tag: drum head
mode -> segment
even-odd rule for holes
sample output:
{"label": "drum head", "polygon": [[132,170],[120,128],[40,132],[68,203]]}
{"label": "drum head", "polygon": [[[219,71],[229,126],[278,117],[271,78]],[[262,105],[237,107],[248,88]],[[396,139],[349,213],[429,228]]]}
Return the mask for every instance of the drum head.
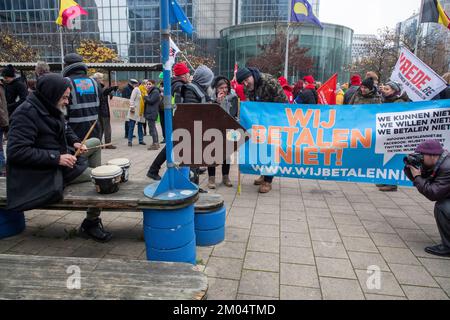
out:
{"label": "drum head", "polygon": [[104,165],[106,166],[101,166],[96,168],[92,170],[91,174],[93,178],[98,177],[98,178],[105,177],[112,177],[117,176],[122,174],[122,168],[118,166],[114,165]]}
{"label": "drum head", "polygon": [[126,166],[125,167],[130,165],[130,160],[126,158],[119,158],[117,159],[113,159],[108,161],[107,164],[109,165],[124,166]]}

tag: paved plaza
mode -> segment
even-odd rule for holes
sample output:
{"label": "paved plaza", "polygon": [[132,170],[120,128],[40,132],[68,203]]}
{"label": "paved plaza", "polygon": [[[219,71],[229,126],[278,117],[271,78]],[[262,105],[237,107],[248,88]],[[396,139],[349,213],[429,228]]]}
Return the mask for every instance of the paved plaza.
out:
{"label": "paved plaza", "polygon": [[[396,193],[380,193],[375,185],[275,178],[272,193],[260,195],[253,184],[254,176],[243,175],[242,195],[237,194],[237,166],[233,165],[231,175],[234,188],[220,187],[215,191],[223,196],[227,207],[226,240],[215,247],[197,248],[197,262],[209,277],[208,299],[295,299],[450,299],[450,259],[431,256],[423,251],[423,247],[441,242],[433,214],[433,204],[412,188],[401,188]],[[142,214],[134,212],[106,212],[101,216],[106,229],[114,233],[114,239],[105,245],[73,236],[85,216],[84,212],[34,210],[26,213],[27,229],[20,235],[0,241],[0,253],[51,256],[86,257],[121,259],[146,259],[142,228]],[[110,159],[124,157],[132,160],[131,179],[148,179],[145,172],[158,153],[136,143],[131,149],[123,137],[123,124],[113,124],[114,144],[118,146],[118,150],[103,150],[103,163]],[[205,189],[207,178],[207,174],[200,176]],[[151,136],[145,136],[147,144],[151,144]]]}

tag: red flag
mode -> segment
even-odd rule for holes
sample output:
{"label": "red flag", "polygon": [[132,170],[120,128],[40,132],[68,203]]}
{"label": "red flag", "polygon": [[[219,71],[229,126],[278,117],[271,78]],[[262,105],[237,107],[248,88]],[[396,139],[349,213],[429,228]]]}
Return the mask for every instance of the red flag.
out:
{"label": "red flag", "polygon": [[336,94],[337,86],[338,74],[336,73],[318,89],[319,103],[319,104],[324,105],[336,105]]}

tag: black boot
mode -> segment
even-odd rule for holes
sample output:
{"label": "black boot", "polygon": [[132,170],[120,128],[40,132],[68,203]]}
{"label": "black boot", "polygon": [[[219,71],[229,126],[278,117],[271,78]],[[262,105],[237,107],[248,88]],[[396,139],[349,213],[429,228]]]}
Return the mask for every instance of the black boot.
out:
{"label": "black boot", "polygon": [[103,243],[110,241],[113,235],[109,232],[105,231],[102,222],[100,218],[96,218],[95,220],[89,220],[85,219],[82,224],[79,230],[79,232],[81,236],[86,238],[90,238],[98,242],[102,242]]}
{"label": "black boot", "polygon": [[450,257],[450,248],[446,247],[442,244],[439,245],[427,247],[425,248],[425,252],[426,252],[433,255],[444,257]]}

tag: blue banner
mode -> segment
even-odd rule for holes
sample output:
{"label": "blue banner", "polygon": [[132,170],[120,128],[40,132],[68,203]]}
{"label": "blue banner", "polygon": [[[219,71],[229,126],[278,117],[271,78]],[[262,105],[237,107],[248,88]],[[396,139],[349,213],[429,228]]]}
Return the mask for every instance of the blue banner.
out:
{"label": "blue banner", "polygon": [[428,139],[438,139],[445,149],[450,149],[450,100],[425,102],[383,104],[377,105],[356,105],[330,106],[316,105],[312,106],[249,102],[241,103],[240,122],[250,135],[249,141],[240,148],[239,157],[241,173],[296,178],[387,184],[408,186],[412,185],[403,172],[404,165],[403,158],[408,154],[413,153],[418,144]]}

